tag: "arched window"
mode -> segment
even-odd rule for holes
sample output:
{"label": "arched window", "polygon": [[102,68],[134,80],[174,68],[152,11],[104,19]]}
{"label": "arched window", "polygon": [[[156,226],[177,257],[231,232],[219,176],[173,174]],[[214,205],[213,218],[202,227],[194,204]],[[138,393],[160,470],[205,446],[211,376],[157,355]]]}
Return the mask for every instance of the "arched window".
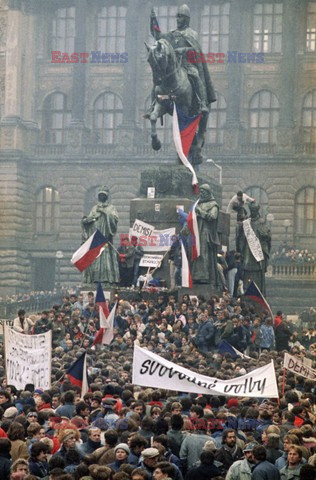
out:
{"label": "arched window", "polygon": [[268,212],[269,207],[269,203],[268,196],[265,190],[262,188],[258,186],[252,186],[245,189],[245,193],[256,200],[256,205],[257,203],[260,207],[260,214],[262,218],[265,218]]}
{"label": "arched window", "polygon": [[71,113],[68,107],[67,96],[62,93],[53,93],[46,98],[44,104],[42,123],[43,126],[42,130],[44,138],[44,143],[60,144],[65,141],[65,127],[70,121],[71,117]]}
{"label": "arched window", "polygon": [[59,232],[60,210],[60,203],[59,192],[54,188],[49,186],[45,186],[40,189],[37,194],[36,199],[36,213],[35,230],[37,234],[50,234]]}
{"label": "arched window", "polygon": [[303,102],[302,115],[302,123],[304,139],[304,143],[316,143],[316,90],[312,90],[314,91],[308,93],[305,97]]}
{"label": "arched window", "polygon": [[103,7],[97,16],[97,50],[103,53],[123,53],[125,49],[126,21],[126,7],[120,6],[113,6]]}
{"label": "arched window", "polygon": [[258,92],[251,98],[250,103],[249,121],[251,138],[250,139],[251,143],[276,143],[276,128],[279,122],[279,103],[277,97],[271,91],[263,90]]}
{"label": "arched window", "polygon": [[208,125],[206,139],[206,143],[214,143],[223,144],[224,140],[224,130],[223,128],[226,121],[226,102],[224,97],[221,94],[217,93],[216,94],[217,101],[212,104],[211,111],[208,121]]}
{"label": "arched window", "polygon": [[121,99],[116,95],[112,93],[104,93],[98,97],[94,105],[94,129],[96,133],[97,143],[108,144],[112,144],[116,143],[117,128],[122,122],[123,109]]}
{"label": "arched window", "polygon": [[295,230],[298,235],[316,235],[316,189],[313,187],[305,187],[298,192],[296,196],[295,203]]}
{"label": "arched window", "polygon": [[70,7],[68,8],[61,8],[57,10],[53,19],[52,24],[52,50],[54,50],[68,53],[70,56],[75,50],[74,46],[75,42],[75,7]]}

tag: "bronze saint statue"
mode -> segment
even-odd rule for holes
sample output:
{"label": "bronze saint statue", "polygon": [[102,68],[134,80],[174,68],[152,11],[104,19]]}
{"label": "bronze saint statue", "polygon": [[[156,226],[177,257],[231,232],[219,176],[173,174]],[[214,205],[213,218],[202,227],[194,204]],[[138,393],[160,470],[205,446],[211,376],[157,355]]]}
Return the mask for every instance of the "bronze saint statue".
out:
{"label": "bronze saint statue", "polygon": [[104,250],[101,254],[84,272],[84,277],[85,283],[90,284],[100,282],[111,285],[119,283],[119,272],[117,254],[112,246],[113,238],[117,231],[118,215],[114,206],[108,201],[109,191],[107,187],[101,186],[98,192],[98,203],[92,209],[88,216],[84,216],[81,223],[82,227],[82,240],[86,241],[97,229],[107,238],[110,243],[106,245]]}
{"label": "bronze saint statue", "polygon": [[243,278],[244,286],[245,291],[249,283],[252,280],[256,283],[263,295],[265,295],[265,273],[267,270],[269,255],[271,248],[271,233],[265,222],[260,215],[260,206],[253,203],[249,203],[250,217],[250,225],[255,235],[260,243],[263,259],[260,261],[256,260],[253,248],[255,247],[250,248],[251,240],[248,241],[244,231],[242,231],[239,239],[241,251],[239,252],[242,254],[244,266],[244,274]]}
{"label": "bronze saint statue", "polygon": [[152,146],[156,151],[162,147],[157,135],[156,126],[157,119],[168,113],[173,114],[173,99],[185,115],[192,116],[202,113],[197,134],[192,145],[189,158],[191,162],[197,164],[202,162],[201,151],[204,141],[209,111],[209,104],[216,101],[214,90],[206,63],[202,62],[197,63],[196,58],[202,53],[197,34],[190,26],[190,8],[185,4],[179,7],[177,15],[177,28],[165,34],[160,33],[154,10],[151,14],[151,32],[157,43],[152,47],[146,46],[149,53],[148,60],[152,69],[154,86],[152,94],[152,107],[145,117],[151,120],[151,128]]}

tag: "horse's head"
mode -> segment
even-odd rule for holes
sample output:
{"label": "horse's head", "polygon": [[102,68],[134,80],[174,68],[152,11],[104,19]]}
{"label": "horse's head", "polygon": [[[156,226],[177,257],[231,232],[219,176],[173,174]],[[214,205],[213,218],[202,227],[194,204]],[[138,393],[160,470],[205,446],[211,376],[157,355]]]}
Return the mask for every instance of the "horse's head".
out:
{"label": "horse's head", "polygon": [[148,52],[148,56],[147,60],[151,67],[153,72],[154,78],[160,79],[160,83],[170,72],[174,70],[176,59],[174,51],[172,47],[168,41],[164,39],[160,39],[152,46],[150,46],[145,42],[146,47]]}

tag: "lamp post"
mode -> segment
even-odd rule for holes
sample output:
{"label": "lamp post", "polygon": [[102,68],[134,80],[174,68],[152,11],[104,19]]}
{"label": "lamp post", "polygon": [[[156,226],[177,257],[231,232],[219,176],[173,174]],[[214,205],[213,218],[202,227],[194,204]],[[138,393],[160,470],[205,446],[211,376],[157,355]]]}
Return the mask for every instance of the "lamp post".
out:
{"label": "lamp post", "polygon": [[221,186],[222,184],[222,166],[218,165],[215,161],[211,159],[207,159],[206,162],[211,163],[217,168],[219,169],[219,182]]}
{"label": "lamp post", "polygon": [[58,250],[60,251],[57,251],[55,257],[56,257],[57,275],[57,282],[56,286],[57,290],[59,290],[61,285],[61,261],[64,256],[62,251]]}
{"label": "lamp post", "polygon": [[288,228],[290,227],[291,223],[292,222],[288,219],[286,219],[283,221],[283,225],[285,229],[285,245],[287,248],[288,240]]}
{"label": "lamp post", "polygon": [[274,221],[274,215],[272,213],[268,213],[266,217],[267,221],[269,225],[269,229],[271,230],[273,221]]}

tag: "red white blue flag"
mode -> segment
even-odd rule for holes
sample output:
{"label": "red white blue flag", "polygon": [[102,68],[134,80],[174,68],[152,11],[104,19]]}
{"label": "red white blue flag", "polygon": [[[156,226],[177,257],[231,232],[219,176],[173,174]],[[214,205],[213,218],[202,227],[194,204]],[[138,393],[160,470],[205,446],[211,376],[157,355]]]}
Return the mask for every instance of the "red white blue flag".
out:
{"label": "red white blue flag", "polygon": [[192,210],[189,213],[187,219],[188,228],[189,228],[191,234],[192,256],[192,260],[196,260],[200,255],[200,239],[198,225],[197,218],[195,210],[199,200],[197,200],[193,206]]}
{"label": "red white blue flag", "polygon": [[182,272],[181,270],[182,278],[182,287],[192,288],[192,278],[186,253],[185,248],[182,241],[181,242],[181,246],[182,266]]}
{"label": "red white blue flag", "polygon": [[245,297],[247,297],[255,302],[259,304],[264,308],[268,310],[273,321],[274,317],[271,308],[269,304],[254,281],[251,281],[249,285],[244,294]]}
{"label": "red white blue flag", "polygon": [[100,328],[97,333],[94,339],[93,344],[93,345],[98,344],[102,344],[103,335],[105,330],[107,327],[107,320],[109,316],[109,312],[108,303],[106,299],[105,298],[102,286],[102,285],[99,281],[96,296],[95,303],[99,308],[99,314]]}
{"label": "red white blue flag", "polygon": [[67,371],[66,374],[72,385],[77,386],[81,388],[81,395],[82,397],[88,392],[89,388],[86,359],[86,352],[84,352],[70,367]]}
{"label": "red white blue flag", "polygon": [[152,13],[150,21],[150,29],[151,33],[154,37],[156,40],[156,37],[155,32],[160,33],[161,33],[161,29],[160,29],[156,15],[155,15]]}
{"label": "red white blue flag", "polygon": [[72,255],[71,261],[78,269],[81,272],[88,268],[97,257],[103,252],[104,248],[107,243],[107,239],[102,234],[99,230],[96,230],[88,239],[87,241],[83,243],[79,249]]}
{"label": "red white blue flag", "polygon": [[109,345],[113,339],[114,337],[114,321],[116,310],[117,304],[117,300],[111,311],[107,319],[107,327],[104,332],[103,334],[102,343],[104,345]]}
{"label": "red white blue flag", "polygon": [[176,149],[180,159],[185,166],[191,171],[192,175],[192,182],[193,188],[195,193],[198,193],[198,182],[196,174],[192,165],[187,158],[197,129],[201,118],[201,114],[191,117],[183,113],[176,104],[174,101],[173,120],[173,137]]}

